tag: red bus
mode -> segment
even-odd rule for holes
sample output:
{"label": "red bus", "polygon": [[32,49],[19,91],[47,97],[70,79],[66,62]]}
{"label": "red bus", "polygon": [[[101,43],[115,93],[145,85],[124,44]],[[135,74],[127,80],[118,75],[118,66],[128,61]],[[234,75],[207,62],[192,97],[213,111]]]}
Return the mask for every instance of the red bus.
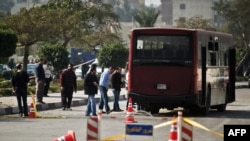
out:
{"label": "red bus", "polygon": [[221,112],[225,111],[227,104],[235,101],[235,50],[233,46],[233,38],[231,34],[222,33],[197,29],[171,28],[136,28],[131,30],[128,66],[128,97],[132,98],[133,102],[137,104],[141,110],[145,110],[154,114],[158,113],[161,108],[165,108],[169,110],[180,107],[188,109],[193,113],[197,113],[205,115],[208,114],[210,109],[216,109]]}

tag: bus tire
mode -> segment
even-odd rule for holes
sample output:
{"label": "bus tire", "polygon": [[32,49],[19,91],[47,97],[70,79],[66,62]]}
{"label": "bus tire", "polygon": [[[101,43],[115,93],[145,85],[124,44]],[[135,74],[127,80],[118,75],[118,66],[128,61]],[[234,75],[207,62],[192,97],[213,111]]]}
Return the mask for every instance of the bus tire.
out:
{"label": "bus tire", "polygon": [[191,113],[196,115],[199,114],[200,107],[199,109],[198,105],[193,105],[189,107],[189,109]]}
{"label": "bus tire", "polygon": [[226,110],[226,108],[227,104],[220,104],[222,105],[218,105],[217,110],[217,111],[221,112],[225,112]]}
{"label": "bus tire", "polygon": [[158,114],[159,112],[159,108],[157,107],[154,107],[150,108],[151,115],[152,114]]}

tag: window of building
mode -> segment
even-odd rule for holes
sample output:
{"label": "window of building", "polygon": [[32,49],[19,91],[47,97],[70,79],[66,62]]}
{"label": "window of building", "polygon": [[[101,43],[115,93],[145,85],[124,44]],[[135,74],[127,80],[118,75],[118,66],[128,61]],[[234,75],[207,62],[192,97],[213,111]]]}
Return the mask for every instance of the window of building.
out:
{"label": "window of building", "polygon": [[180,8],[181,10],[185,10],[186,9],[186,5],[184,4],[180,4]]}

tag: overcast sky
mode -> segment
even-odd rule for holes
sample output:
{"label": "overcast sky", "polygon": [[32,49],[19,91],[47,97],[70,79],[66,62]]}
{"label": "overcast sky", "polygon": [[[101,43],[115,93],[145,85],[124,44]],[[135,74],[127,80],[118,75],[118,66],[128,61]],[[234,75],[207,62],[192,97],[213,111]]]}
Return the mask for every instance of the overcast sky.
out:
{"label": "overcast sky", "polygon": [[151,4],[159,6],[161,4],[160,0],[145,0],[145,4],[146,6],[150,6]]}

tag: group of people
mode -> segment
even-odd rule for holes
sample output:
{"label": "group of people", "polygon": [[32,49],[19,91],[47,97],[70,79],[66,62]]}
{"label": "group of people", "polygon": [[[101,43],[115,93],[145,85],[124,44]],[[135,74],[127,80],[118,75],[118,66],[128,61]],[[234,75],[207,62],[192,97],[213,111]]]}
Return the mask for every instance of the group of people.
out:
{"label": "group of people", "polygon": [[[96,109],[96,105],[95,96],[98,92],[98,88],[101,95],[101,99],[98,107],[100,112],[108,114],[113,111],[118,111],[118,112],[122,111],[119,106],[119,99],[121,88],[122,81],[121,78],[121,68],[119,67],[116,68],[112,66],[107,70],[102,73],[99,82],[96,73],[96,65],[92,65],[90,70],[87,74],[84,80],[84,93],[88,95],[88,102],[86,107],[85,116],[97,116]],[[16,67],[17,71],[14,74],[12,78],[13,91],[16,95],[18,104],[19,112],[20,116],[28,116],[27,96],[28,92],[27,89],[27,85],[30,79],[26,71],[23,70],[21,64],[17,64]],[[63,70],[60,74],[61,98],[62,102],[63,110],[71,110],[71,104],[73,96],[73,92],[77,93],[77,78],[73,69],[73,64],[69,64],[67,68]],[[35,81],[36,83],[36,98],[38,104],[45,104],[42,98],[47,96],[50,85],[52,79],[52,75],[53,67],[49,64],[44,59],[40,59],[35,71],[36,73]],[[114,96],[114,100],[113,109],[111,110],[108,103],[108,97],[107,93],[110,85],[111,84]],[[103,110],[105,107],[105,113]]]}
{"label": "group of people", "polygon": [[[96,106],[95,95],[98,93],[98,87],[101,95],[101,97],[100,102],[98,107],[100,112],[108,114],[112,112],[113,111],[118,111],[118,112],[122,111],[119,106],[119,99],[121,88],[122,81],[121,80],[121,68],[119,67],[116,68],[112,66],[107,70],[102,73],[99,82],[96,73],[96,66],[92,66],[90,71],[86,76],[84,80],[84,90],[86,95],[87,93],[88,97],[88,102],[86,107],[85,116],[90,116],[91,113],[93,117],[94,116],[97,116],[96,111]],[[113,91],[114,96],[114,100],[113,109],[111,110],[108,103],[108,97],[107,93],[109,88],[110,83],[111,84]],[[106,112],[103,111],[104,107]]]}
{"label": "group of people", "polygon": [[[32,77],[29,76],[26,71],[22,69],[22,64],[18,63],[16,66],[16,71],[12,77],[11,81],[13,88],[13,93],[16,95],[19,111],[20,116],[28,116],[27,96],[28,95],[27,86],[27,85]],[[37,103],[45,104],[45,102],[43,102],[43,97],[46,96],[47,96],[51,80],[52,80],[52,73],[53,69],[52,65],[47,62],[46,60],[42,59],[40,59],[35,71],[36,73],[35,82],[36,80],[36,93]]]}

